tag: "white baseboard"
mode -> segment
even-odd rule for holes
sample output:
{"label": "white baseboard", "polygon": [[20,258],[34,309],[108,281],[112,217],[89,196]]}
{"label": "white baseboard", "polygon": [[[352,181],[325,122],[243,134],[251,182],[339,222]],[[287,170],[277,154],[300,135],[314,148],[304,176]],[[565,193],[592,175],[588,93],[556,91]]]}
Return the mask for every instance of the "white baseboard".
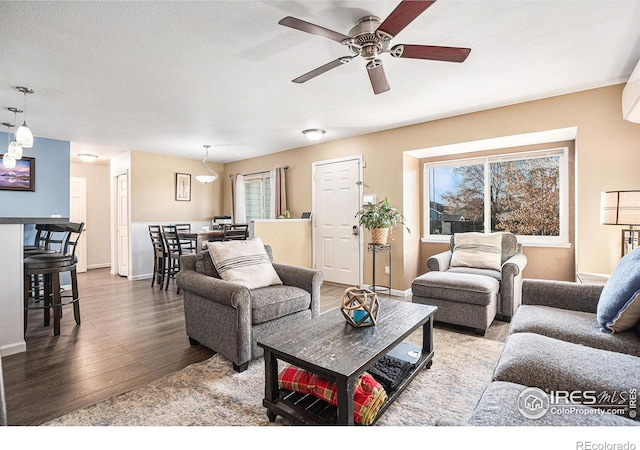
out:
{"label": "white baseboard", "polygon": [[111,263],[104,263],[100,264],[97,264],[87,265],[87,269],[89,270],[94,269],[105,268],[109,268],[111,267]]}
{"label": "white baseboard", "polygon": [[407,297],[411,295],[411,289],[405,290],[404,291],[402,290],[392,289],[391,292],[391,296],[400,297]]}
{"label": "white baseboard", "polygon": [[0,355],[4,357],[15,354],[25,352],[26,350],[26,341],[22,340],[23,341],[12,344],[5,345],[0,348]]}
{"label": "white baseboard", "polygon": [[127,278],[131,281],[136,281],[150,279],[153,277],[153,274],[151,273],[147,274],[137,275],[135,276],[129,277]]}

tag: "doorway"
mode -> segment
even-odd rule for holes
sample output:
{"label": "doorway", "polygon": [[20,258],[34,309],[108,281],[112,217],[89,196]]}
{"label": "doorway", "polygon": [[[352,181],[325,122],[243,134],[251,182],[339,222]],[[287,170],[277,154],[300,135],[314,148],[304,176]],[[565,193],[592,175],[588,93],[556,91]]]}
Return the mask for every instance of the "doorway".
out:
{"label": "doorway", "polygon": [[357,220],[355,216],[361,205],[363,181],[362,155],[313,163],[312,170],[313,212],[314,267],[323,272],[325,281],[356,286],[362,286],[363,258],[362,251],[363,241]]}
{"label": "doorway", "polygon": [[116,230],[117,236],[116,241],[117,263],[117,274],[121,276],[128,277],[129,273],[129,229],[128,225],[129,221],[128,181],[128,175],[125,173],[117,176],[116,181],[116,187],[117,193],[116,200],[117,204],[116,213]]}
{"label": "doorway", "polygon": [[87,271],[87,234],[88,230],[87,217],[87,179],[79,177],[71,177],[71,185],[70,190],[71,196],[70,221],[72,222],[85,224],[84,232],[80,236],[76,250],[76,255],[78,260],[77,265],[77,272],[82,273]]}

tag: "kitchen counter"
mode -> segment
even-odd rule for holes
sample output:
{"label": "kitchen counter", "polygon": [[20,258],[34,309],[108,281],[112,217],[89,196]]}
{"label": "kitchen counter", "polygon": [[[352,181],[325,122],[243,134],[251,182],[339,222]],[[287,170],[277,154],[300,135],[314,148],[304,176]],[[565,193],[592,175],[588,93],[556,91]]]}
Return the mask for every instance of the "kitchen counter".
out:
{"label": "kitchen counter", "polygon": [[53,217],[0,217],[0,225],[7,224],[64,224],[69,222],[69,218]]}

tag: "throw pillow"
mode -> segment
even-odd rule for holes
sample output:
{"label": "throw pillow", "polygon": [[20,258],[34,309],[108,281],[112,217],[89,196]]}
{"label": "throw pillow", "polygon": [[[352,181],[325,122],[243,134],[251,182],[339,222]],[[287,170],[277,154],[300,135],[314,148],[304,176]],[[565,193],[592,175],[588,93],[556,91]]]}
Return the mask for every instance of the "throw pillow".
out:
{"label": "throw pillow", "polygon": [[597,320],[603,330],[610,333],[623,331],[633,328],[640,319],[640,248],[634,250],[626,255],[620,260],[611,276],[602,290],[597,307]]}
{"label": "throw pillow", "polygon": [[454,235],[454,247],[450,267],[467,267],[496,270],[501,271],[502,235],[498,233],[487,234],[475,232],[468,233],[458,233]]}
{"label": "throw pillow", "polygon": [[260,238],[253,239],[217,242],[208,242],[209,253],[216,269],[222,279],[228,281],[239,283],[250,289],[283,284],[275,270]]}

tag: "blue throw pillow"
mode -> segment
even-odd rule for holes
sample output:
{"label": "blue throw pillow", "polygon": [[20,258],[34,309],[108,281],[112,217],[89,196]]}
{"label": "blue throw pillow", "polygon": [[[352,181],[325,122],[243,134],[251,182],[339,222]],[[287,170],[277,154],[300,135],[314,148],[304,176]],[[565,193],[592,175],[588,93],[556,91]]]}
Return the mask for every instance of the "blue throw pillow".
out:
{"label": "blue throw pillow", "polygon": [[597,320],[603,330],[610,333],[623,331],[633,328],[640,319],[640,247],[627,254],[620,260],[613,273],[601,292],[597,308]]}

